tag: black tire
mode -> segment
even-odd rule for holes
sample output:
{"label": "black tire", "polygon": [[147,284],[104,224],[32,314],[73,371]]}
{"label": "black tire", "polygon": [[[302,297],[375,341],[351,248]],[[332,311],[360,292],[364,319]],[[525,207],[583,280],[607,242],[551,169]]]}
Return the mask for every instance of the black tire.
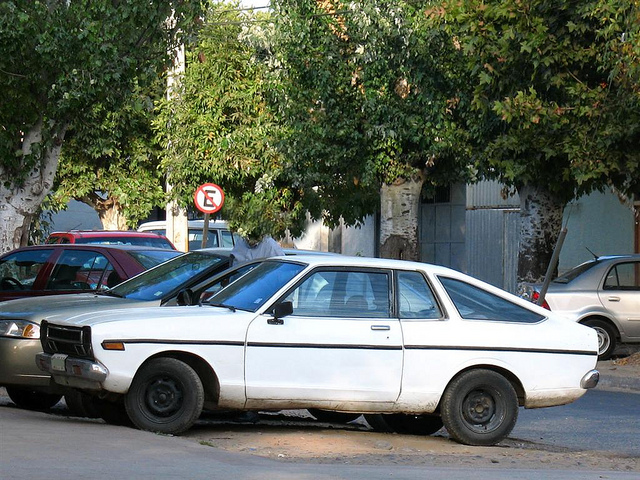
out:
{"label": "black tire", "polygon": [[51,394],[27,388],[17,387],[6,387],[7,393],[11,400],[19,407],[24,409],[42,411],[47,411],[54,406],[61,400],[62,396],[57,394]]}
{"label": "black tire", "polygon": [[364,418],[374,431],[384,433],[394,433],[394,430],[388,422],[386,422],[385,415],[381,414],[365,414]]}
{"label": "black tire", "polygon": [[126,410],[134,425],[141,429],[166,434],[179,434],[189,429],[201,415],[204,402],[204,389],[201,381],[197,374],[190,366],[179,360],[172,358],[159,358],[149,362],[141,367],[134,378],[129,391],[125,396],[125,404]]}
{"label": "black tire", "polygon": [[308,409],[308,412],[317,420],[321,422],[332,423],[347,423],[355,420],[361,416],[361,413],[356,413],[338,412],[326,410],[318,409]]}
{"label": "black tire", "polygon": [[443,423],[451,438],[462,444],[483,446],[496,444],[508,436],[514,427],[518,417],[518,401],[516,393],[510,382],[500,374],[489,370],[479,369],[464,372],[453,380],[446,388],[441,401],[441,412]]}
{"label": "black tire", "polygon": [[440,430],[443,426],[443,422],[441,417],[437,415],[422,415],[400,414],[389,414],[382,416],[386,422],[395,432],[400,433],[416,435],[431,435]]}
{"label": "black tire", "polygon": [[592,319],[584,322],[584,325],[588,326],[596,330],[598,337],[598,360],[606,360],[610,358],[616,347],[617,338],[615,329],[606,321],[598,319]]}
{"label": "black tire", "polygon": [[65,393],[64,398],[70,413],[74,416],[92,418],[100,418],[100,411],[96,404],[99,400],[85,393],[78,390],[71,390]]}
{"label": "black tire", "polygon": [[131,427],[133,424],[127,413],[123,403],[121,402],[113,402],[98,398],[94,398],[92,402],[92,408],[96,410],[97,418],[103,419],[107,424],[117,426],[126,426]]}

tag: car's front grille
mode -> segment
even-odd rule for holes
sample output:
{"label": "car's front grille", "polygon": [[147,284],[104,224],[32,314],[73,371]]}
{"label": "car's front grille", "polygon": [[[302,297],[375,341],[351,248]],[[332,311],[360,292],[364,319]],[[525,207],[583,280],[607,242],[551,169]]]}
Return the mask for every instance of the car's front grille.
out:
{"label": "car's front grille", "polygon": [[41,325],[41,342],[43,350],[47,353],[61,353],[86,358],[92,358],[93,354],[91,344],[91,330],[89,326],[82,327],[64,326],[52,324],[44,320]]}

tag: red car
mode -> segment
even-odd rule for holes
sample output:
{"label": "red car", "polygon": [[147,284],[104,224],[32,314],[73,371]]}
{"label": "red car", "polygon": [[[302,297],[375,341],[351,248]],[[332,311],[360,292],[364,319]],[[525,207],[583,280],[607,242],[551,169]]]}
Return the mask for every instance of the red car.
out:
{"label": "red car", "polygon": [[84,244],[137,245],[141,246],[162,248],[175,250],[175,246],[163,235],[153,232],[123,231],[99,230],[70,230],[63,232],[54,232],[49,235],[45,242],[47,244]]}
{"label": "red car", "polygon": [[0,301],[33,296],[85,292],[111,287],[149,268],[181,254],[179,251],[149,247],[124,245],[51,244],[26,247],[17,249],[0,256]]}

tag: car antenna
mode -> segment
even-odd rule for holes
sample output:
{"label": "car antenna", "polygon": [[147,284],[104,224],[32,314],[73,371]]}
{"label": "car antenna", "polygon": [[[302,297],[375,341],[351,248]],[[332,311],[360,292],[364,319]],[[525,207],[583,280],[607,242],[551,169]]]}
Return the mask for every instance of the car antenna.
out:
{"label": "car antenna", "polygon": [[592,256],[593,255],[595,260],[598,260],[599,256],[597,255],[587,247],[585,245],[585,247],[589,252],[589,254],[590,252]]}

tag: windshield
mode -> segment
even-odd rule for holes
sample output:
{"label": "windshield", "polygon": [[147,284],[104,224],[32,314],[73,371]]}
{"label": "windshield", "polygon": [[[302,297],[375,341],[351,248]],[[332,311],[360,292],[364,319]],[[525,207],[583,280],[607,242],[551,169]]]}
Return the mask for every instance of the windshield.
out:
{"label": "windshield", "polygon": [[184,287],[187,282],[197,281],[202,274],[222,266],[228,262],[228,257],[215,254],[198,252],[190,252],[172,259],[150,270],[144,272],[124,282],[109,291],[114,295],[131,299],[147,301],[162,299]]}
{"label": "windshield", "polygon": [[598,264],[598,260],[591,260],[575,267],[566,273],[552,281],[555,283],[559,283],[566,284],[570,282],[594,266]]}
{"label": "windshield", "polygon": [[305,268],[303,264],[280,261],[265,261],[209,299],[210,305],[223,305],[227,307],[254,312],[267,302],[273,295]]}

